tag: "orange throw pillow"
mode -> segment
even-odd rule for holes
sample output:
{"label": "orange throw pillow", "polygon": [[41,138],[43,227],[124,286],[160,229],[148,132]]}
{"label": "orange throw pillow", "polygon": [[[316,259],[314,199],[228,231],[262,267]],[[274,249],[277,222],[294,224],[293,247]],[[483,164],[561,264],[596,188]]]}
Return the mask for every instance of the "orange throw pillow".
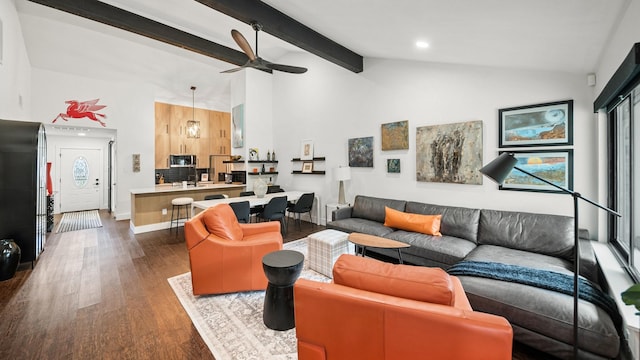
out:
{"label": "orange throw pillow", "polygon": [[449,275],[443,269],[417,266],[392,264],[369,258],[365,258],[353,255],[343,254],[337,260],[333,269],[333,281],[337,284],[368,291],[412,300],[452,306],[455,300],[453,284]]}
{"label": "orange throw pillow", "polygon": [[244,235],[233,210],[228,204],[220,204],[205,210],[206,212],[203,217],[203,221],[209,233],[213,234],[221,238],[231,240],[242,240]]}
{"label": "orange throw pillow", "polygon": [[385,219],[384,226],[426,234],[428,235],[441,236],[440,227],[442,215],[426,215],[404,212],[385,207]]}

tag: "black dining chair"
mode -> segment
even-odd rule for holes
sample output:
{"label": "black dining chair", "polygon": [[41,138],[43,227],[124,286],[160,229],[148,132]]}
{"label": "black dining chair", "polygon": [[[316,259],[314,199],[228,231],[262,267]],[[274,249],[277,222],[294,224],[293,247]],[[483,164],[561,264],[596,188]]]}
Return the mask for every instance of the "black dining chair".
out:
{"label": "black dining chair", "polygon": [[210,195],[206,195],[203,200],[225,199],[223,198],[227,198],[222,194],[214,194]]}
{"label": "black dining chair", "polygon": [[[257,206],[250,208],[250,220],[255,214],[256,218],[263,210],[265,206]],[[244,192],[240,192],[239,196],[242,197],[248,196],[252,196],[256,195],[254,191],[242,191]],[[251,222],[251,221],[252,220],[248,221]]]}
{"label": "black dining chair", "polygon": [[273,186],[268,186],[267,191],[267,193],[272,193],[285,192],[285,190],[281,188],[280,187],[280,186],[275,185]]}
{"label": "black dining chair", "polygon": [[[301,214],[305,213],[309,213],[310,222],[313,224],[311,214],[312,209],[315,195],[314,193],[305,193],[294,203],[287,205],[287,212],[294,215],[294,220],[298,226],[298,230],[301,230]],[[295,218],[297,213],[297,219]],[[288,227],[288,220],[287,225]]]}
{"label": "black dining chair", "polygon": [[229,204],[233,210],[238,220],[238,222],[245,223],[249,223],[250,221],[250,205],[249,201],[244,201],[240,202],[233,202],[229,203]]}
{"label": "black dining chair", "polygon": [[283,235],[286,236],[286,221],[285,214],[287,206],[287,196],[273,197],[265,206],[263,211],[258,215],[262,220],[271,221],[276,220],[280,221]]}

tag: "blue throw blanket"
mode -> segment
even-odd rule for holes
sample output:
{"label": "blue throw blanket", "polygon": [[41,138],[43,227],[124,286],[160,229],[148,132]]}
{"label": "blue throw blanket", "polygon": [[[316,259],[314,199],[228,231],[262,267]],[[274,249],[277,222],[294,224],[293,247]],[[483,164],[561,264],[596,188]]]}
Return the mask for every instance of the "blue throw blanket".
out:
{"label": "blue throw blanket", "polygon": [[[448,271],[449,275],[462,276],[474,276],[487,278],[504,281],[513,282],[555,291],[568,295],[573,296],[574,292],[574,277],[571,275],[550,271],[530,268],[521,266],[490,262],[464,261],[452,266]],[[616,326],[621,325],[621,318],[614,300],[608,294],[604,293],[585,278],[579,277],[579,298],[595,304],[604,310],[610,315]]]}

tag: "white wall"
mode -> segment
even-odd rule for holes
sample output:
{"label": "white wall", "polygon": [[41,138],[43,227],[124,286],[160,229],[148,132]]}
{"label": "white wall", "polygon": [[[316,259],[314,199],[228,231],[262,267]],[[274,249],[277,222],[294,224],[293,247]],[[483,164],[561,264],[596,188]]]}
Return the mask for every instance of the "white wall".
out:
{"label": "white wall", "polygon": [[[279,183],[285,188],[315,190],[323,204],[337,201],[338,184],[332,180],[332,168],[347,164],[347,142],[349,138],[374,136],[374,168],[352,168],[352,179],[346,183],[346,197],[349,202],[358,194],[405,199],[448,205],[549,213],[573,216],[573,201],[568,195],[505,191],[499,191],[495,184],[486,178],[482,186],[417,182],[415,172],[415,127],[478,120],[484,123],[484,164],[498,155],[498,109],[502,108],[570,99],[574,99],[574,188],[588,197],[596,194],[595,172],[591,162],[597,151],[591,145],[595,138],[595,121],[592,112],[592,89],[586,86],[585,75],[564,73],[499,69],[495,68],[373,59],[366,59],[364,73],[354,74],[315,57],[298,54],[278,60],[283,63],[304,64],[310,70],[304,75],[274,74],[274,142],[280,161]],[[291,175],[290,158],[299,157],[301,139],[314,139],[315,156],[326,156],[327,176]],[[406,151],[381,151],[380,124],[409,119],[410,133],[410,148]],[[580,226],[595,231],[595,210],[583,204],[580,208]],[[386,158],[401,158],[401,174],[387,174]]]}
{"label": "white wall", "polygon": [[31,67],[24,43],[24,40],[17,13],[13,1],[0,1],[0,21],[2,24],[2,37],[0,40],[0,46],[2,46],[2,58],[0,62],[0,119],[17,120],[33,120],[30,118],[31,98]]}
{"label": "white wall", "polygon": [[[155,126],[154,107],[154,90],[152,86],[144,83],[111,82],[105,80],[93,79],[39,69],[33,69],[33,103],[38,105],[33,109],[33,120],[49,124],[61,112],[65,112],[67,105],[63,102],[73,99],[81,101],[100,99],[99,103],[107,106],[99,112],[104,112],[107,116],[105,121],[106,127],[117,131],[116,146],[116,219],[129,219],[131,207],[130,189],[154,187]],[[67,123],[59,119],[55,124],[77,127],[97,128],[101,127],[98,123],[86,118],[70,119]],[[132,154],[141,154],[141,172],[134,173],[132,168]],[[57,166],[54,159],[53,168]]]}

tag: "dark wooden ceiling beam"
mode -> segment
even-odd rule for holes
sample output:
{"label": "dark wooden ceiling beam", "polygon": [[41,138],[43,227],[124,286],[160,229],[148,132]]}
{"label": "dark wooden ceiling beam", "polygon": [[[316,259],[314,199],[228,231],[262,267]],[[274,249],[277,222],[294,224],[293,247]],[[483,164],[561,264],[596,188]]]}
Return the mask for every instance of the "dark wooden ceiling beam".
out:
{"label": "dark wooden ceiling beam", "polygon": [[358,73],[363,71],[363,57],[304,25],[283,13],[259,0],[195,0],[202,4],[248,24],[255,21],[261,24],[264,31],[307,51],[354,72]]}
{"label": "dark wooden ceiling beam", "polygon": [[216,59],[240,66],[248,62],[248,57],[243,52],[227,47],[155,21],[110,5],[96,0],[28,0],[30,1],[118,28],[144,36]]}

